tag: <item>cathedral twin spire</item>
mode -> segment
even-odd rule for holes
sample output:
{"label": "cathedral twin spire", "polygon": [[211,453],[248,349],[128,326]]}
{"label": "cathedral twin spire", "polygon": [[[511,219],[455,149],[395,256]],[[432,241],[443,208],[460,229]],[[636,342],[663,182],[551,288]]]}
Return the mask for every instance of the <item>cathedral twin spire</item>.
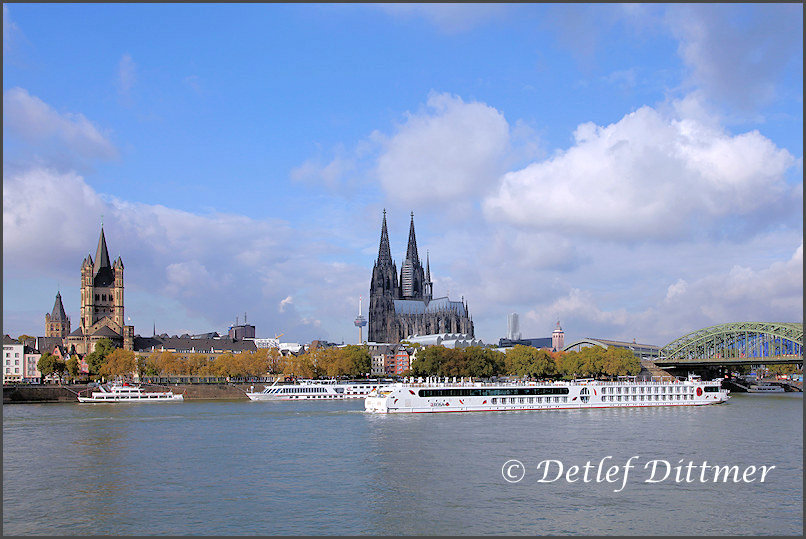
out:
{"label": "cathedral twin spire", "polygon": [[[428,270],[426,274],[420,261],[416,243],[416,237],[412,211],[406,256],[401,267],[399,278],[399,292],[393,295],[398,299],[431,299],[430,261],[427,257]],[[378,258],[375,267],[395,267],[391,255],[386,218],[386,211],[384,209]],[[394,281],[397,281],[397,275],[395,275]]]}
{"label": "cathedral twin spire", "polygon": [[451,302],[446,298],[432,309],[428,306],[433,298],[433,286],[430,269],[430,252],[426,253],[426,269],[422,265],[418,252],[412,211],[406,255],[398,275],[390,251],[386,214],[384,209],[378,257],[374,265],[370,286],[369,325],[369,341],[393,343],[413,334],[462,333],[473,335],[473,324],[467,313],[467,306],[462,302]]}

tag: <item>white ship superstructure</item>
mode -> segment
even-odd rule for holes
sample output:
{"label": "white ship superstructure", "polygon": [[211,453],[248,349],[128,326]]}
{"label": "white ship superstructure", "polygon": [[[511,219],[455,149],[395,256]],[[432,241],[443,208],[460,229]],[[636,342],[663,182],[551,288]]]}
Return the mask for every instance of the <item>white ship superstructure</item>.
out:
{"label": "white ship superstructure", "polygon": [[143,391],[141,387],[123,382],[114,382],[108,386],[100,385],[97,391],[93,391],[90,396],[78,396],[78,401],[82,403],[107,403],[130,402],[171,402],[184,401],[183,394],[175,394],[171,391],[155,392],[149,392]]}
{"label": "white ship superstructure", "polygon": [[250,391],[245,394],[249,399],[255,401],[271,401],[324,399],[335,400],[359,398],[364,398],[377,388],[389,386],[390,382],[381,380],[364,380],[350,381],[328,380],[302,380],[297,383],[280,385],[276,383],[259,392]]}
{"label": "white ship superstructure", "polygon": [[555,382],[497,383],[439,381],[432,379],[399,383],[376,389],[365,399],[365,411],[376,413],[409,413],[532,410],[662,406],[691,406],[723,403],[729,398],[727,390],[721,388],[721,380],[705,381],[691,378],[686,380],[646,381],[628,380],[612,381],[576,380],[572,382]]}

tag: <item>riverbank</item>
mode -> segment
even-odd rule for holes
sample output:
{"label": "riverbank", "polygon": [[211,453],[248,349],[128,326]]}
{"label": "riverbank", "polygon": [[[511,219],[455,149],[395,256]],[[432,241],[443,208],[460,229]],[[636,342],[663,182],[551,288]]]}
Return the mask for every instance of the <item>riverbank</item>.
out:
{"label": "riverbank", "polygon": [[[87,393],[92,387],[86,384],[42,385],[21,385],[3,385],[3,404],[78,402],[77,397],[79,392]],[[171,389],[175,393],[182,393],[186,400],[248,400],[245,394],[253,385],[255,391],[260,391],[264,388],[264,384],[191,384],[153,385],[143,384],[142,386],[146,391]]]}

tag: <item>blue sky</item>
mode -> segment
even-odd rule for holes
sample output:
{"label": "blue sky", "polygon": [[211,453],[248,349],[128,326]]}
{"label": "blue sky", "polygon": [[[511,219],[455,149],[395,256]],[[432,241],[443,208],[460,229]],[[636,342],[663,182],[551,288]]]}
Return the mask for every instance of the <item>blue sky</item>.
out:
{"label": "blue sky", "polygon": [[359,296],[367,297],[383,208],[387,208],[392,252],[399,265],[405,251],[409,214],[413,210],[421,258],[430,250],[436,295],[466,298],[480,338],[492,343],[505,334],[507,312],[519,312],[524,336],[549,336],[558,317],[571,340],[587,336],[663,344],[698,327],[738,320],[795,321],[802,320],[802,100],[802,4],[641,5],[483,4],[283,5],[279,4],[116,5],[4,4],[3,310],[5,334],[41,333],[58,289],[75,327],[78,323],[80,262],[96,245],[102,213],[111,257],[121,255],[126,266],[126,313],[139,333],[222,331],[246,312],[260,335],[304,342],[317,338],[355,343],[354,319]]}

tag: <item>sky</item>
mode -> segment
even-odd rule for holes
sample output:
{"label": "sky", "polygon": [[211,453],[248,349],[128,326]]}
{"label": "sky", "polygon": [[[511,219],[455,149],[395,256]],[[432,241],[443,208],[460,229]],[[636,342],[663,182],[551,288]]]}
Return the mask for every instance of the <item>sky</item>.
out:
{"label": "sky", "polygon": [[559,319],[568,343],[587,337],[663,345],[696,329],[732,321],[803,322],[803,4],[82,4],[10,4],[3,5],[3,333],[44,335],[44,319],[59,292],[74,329],[79,326],[81,262],[95,252],[102,222],[111,259],[120,256],[125,264],[125,316],[138,335],[225,332],[237,321],[255,325],[257,336],[303,343],[318,339],[356,344],[359,297],[366,317],[372,267],[378,252],[382,214],[386,208],[392,257],[402,266],[412,211],[421,259],[429,254],[435,296],[467,301],[477,337],[490,344],[506,336],[508,313],[519,313],[522,337],[548,337]]}

